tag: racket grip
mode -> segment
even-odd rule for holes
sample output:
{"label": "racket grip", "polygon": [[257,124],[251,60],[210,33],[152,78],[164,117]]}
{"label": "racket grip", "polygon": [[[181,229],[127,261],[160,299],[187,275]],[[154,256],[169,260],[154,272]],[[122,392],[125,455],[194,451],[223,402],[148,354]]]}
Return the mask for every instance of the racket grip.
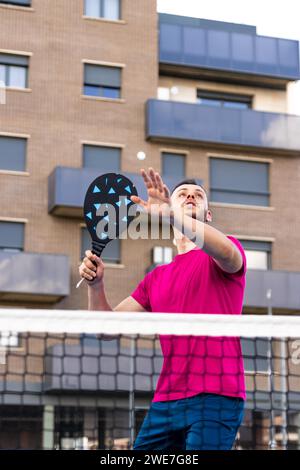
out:
{"label": "racket grip", "polygon": [[92,253],[99,257],[101,256],[102,252],[105,247],[107,242],[105,243],[103,243],[96,241],[93,240],[92,243]]}
{"label": "racket grip", "polygon": [[[97,256],[100,257],[104,248],[106,245],[106,243],[102,243],[94,241],[92,243],[92,247],[91,252]],[[79,288],[82,283],[84,279],[83,277],[78,283],[77,282],[76,288]],[[94,261],[92,261],[92,262],[96,268],[97,267],[97,263]],[[91,283],[94,281],[88,281]]]}
{"label": "racket grip", "polygon": [[[97,256],[100,257],[104,248],[106,245],[106,243],[96,242],[97,241],[92,241],[92,248],[91,252]],[[92,261],[92,262],[96,268],[97,267],[97,263],[94,261]],[[94,281],[89,281],[92,282]]]}

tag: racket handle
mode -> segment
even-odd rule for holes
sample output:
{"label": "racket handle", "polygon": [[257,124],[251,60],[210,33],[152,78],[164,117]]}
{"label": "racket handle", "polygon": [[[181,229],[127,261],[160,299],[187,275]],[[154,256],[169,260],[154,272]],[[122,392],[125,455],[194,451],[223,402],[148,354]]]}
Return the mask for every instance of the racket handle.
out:
{"label": "racket handle", "polygon": [[[93,241],[92,244],[92,248],[91,252],[97,256],[100,257],[104,248],[106,245],[106,243],[104,243]],[[82,283],[84,279],[83,277],[77,284],[75,289],[79,288]],[[91,262],[97,267],[97,263],[94,261]],[[91,283],[94,281],[88,281]]]}
{"label": "racket handle", "polygon": [[[107,242],[103,243],[93,240],[92,243],[92,248],[91,252],[97,256],[100,257],[104,248],[105,248]],[[94,261],[91,262],[97,267],[97,263]],[[92,281],[88,281],[91,283],[93,283],[93,279]]]}
{"label": "racket handle", "polygon": [[102,252],[105,247],[107,243],[108,242],[103,243],[93,240],[92,243],[92,250],[91,250],[93,254],[97,255],[99,257],[101,256]]}

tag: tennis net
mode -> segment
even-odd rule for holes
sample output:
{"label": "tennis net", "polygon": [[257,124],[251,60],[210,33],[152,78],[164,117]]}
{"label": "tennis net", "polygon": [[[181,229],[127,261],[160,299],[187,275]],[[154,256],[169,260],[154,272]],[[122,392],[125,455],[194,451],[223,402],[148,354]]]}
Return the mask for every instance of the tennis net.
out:
{"label": "tennis net", "polygon": [[[245,403],[243,419],[233,443],[233,449],[300,449],[300,317],[257,315],[234,315],[73,311],[26,309],[0,309],[0,448],[11,449],[132,449],[152,403],[157,411],[176,412],[175,406],[183,406],[192,398],[195,416],[202,420],[209,404],[201,411],[192,397],[214,397],[218,395],[235,398],[235,403]],[[181,422],[181,434],[187,431]],[[165,419],[164,426],[170,419],[169,413]],[[177,434],[173,427],[168,433]]]}

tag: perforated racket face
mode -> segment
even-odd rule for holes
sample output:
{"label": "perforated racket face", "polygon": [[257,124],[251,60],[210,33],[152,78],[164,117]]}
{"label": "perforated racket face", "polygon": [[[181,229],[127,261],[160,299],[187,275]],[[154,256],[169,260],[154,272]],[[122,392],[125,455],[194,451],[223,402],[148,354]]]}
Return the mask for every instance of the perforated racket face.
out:
{"label": "perforated racket face", "polygon": [[138,196],[136,188],[128,178],[121,174],[111,173],[107,173],[96,178],[90,185],[85,196],[84,207],[84,218],[88,229],[93,241],[98,242],[105,246],[110,241],[116,238],[127,229],[135,215],[128,215],[129,209],[134,203],[131,201],[130,196],[134,195]]}

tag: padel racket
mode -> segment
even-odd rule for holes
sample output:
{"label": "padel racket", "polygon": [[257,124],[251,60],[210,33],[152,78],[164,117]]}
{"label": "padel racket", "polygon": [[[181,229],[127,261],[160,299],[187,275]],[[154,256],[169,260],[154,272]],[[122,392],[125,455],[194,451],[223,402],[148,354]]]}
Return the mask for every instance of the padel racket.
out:
{"label": "padel racket", "polygon": [[[131,200],[129,196],[138,195],[136,188],[132,182],[122,174],[110,173],[106,173],[96,178],[90,185],[87,190],[84,202],[84,217],[88,231],[91,237],[92,252],[100,257],[103,250],[109,242],[119,237],[128,227],[131,222],[135,217],[129,209],[134,204]],[[76,289],[84,279],[82,278],[77,285]]]}

